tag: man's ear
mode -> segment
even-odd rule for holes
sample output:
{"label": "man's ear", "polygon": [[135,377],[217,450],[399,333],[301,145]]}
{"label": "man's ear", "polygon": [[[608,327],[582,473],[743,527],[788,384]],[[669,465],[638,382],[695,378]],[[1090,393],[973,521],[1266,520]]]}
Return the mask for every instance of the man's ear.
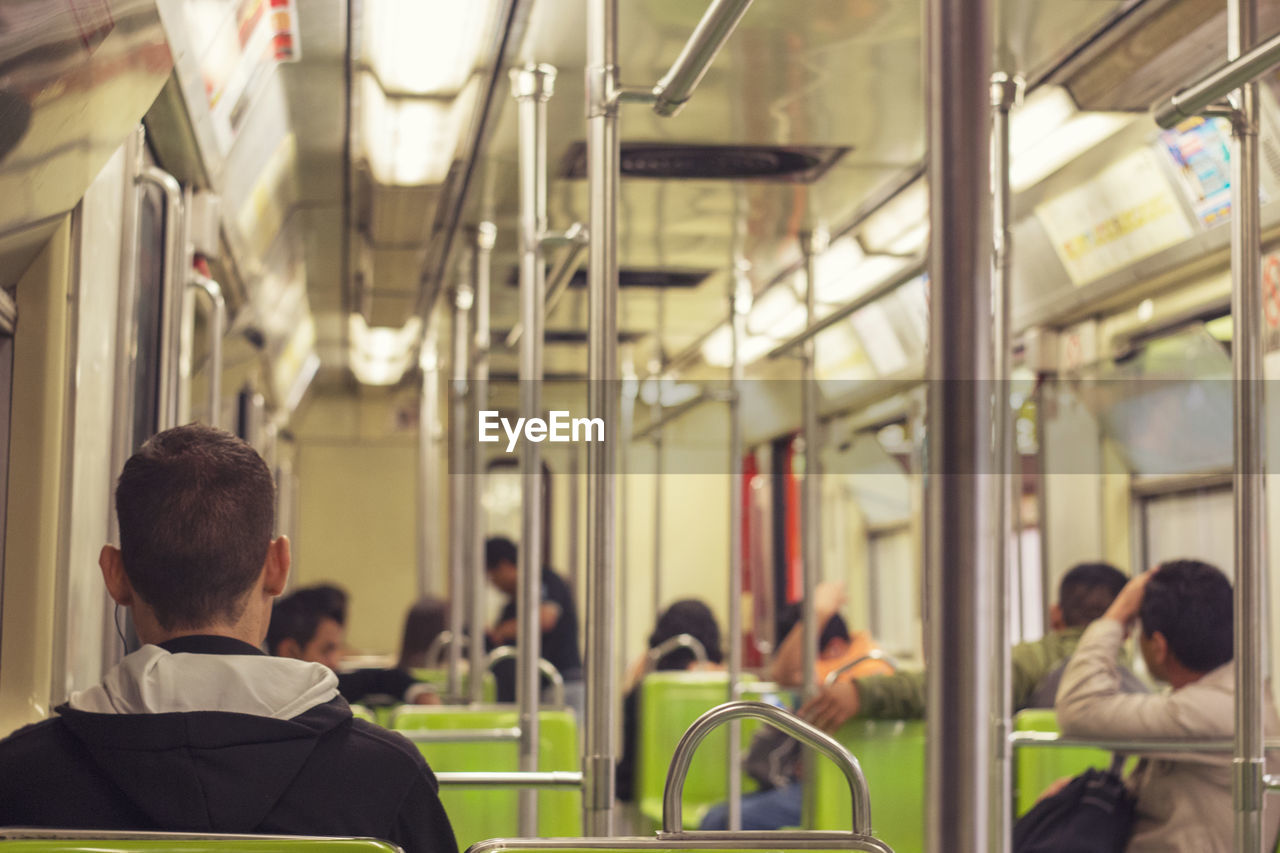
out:
{"label": "man's ear", "polygon": [[1060,604],[1055,603],[1050,606],[1049,615],[1050,629],[1053,631],[1059,631],[1063,630],[1067,627]]}
{"label": "man's ear", "polygon": [[282,535],[270,542],[263,568],[263,590],[267,595],[278,596],[284,591],[291,562],[290,542],[286,536]]}
{"label": "man's ear", "polygon": [[1154,631],[1147,637],[1148,647],[1148,651],[1151,663],[1163,668],[1169,661],[1169,649],[1167,639],[1164,634],[1158,631]]}
{"label": "man's ear", "polygon": [[118,604],[122,606],[132,606],[134,602],[134,596],[132,588],[124,569],[120,548],[110,545],[104,545],[100,551],[99,564],[110,597]]}
{"label": "man's ear", "polygon": [[275,656],[283,658],[302,659],[302,649],[296,640],[290,637],[286,637],[281,640],[276,649]]}

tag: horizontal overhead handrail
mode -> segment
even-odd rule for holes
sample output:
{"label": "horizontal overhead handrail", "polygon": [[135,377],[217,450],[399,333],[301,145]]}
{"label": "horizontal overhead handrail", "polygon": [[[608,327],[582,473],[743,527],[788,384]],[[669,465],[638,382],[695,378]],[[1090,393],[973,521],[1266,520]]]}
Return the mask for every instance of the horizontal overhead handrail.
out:
{"label": "horizontal overhead handrail", "polygon": [[559,788],[581,788],[583,777],[581,771],[548,771],[468,772],[436,772],[435,776],[441,786],[471,788],[522,788],[526,789]]}
{"label": "horizontal overhead handrail", "polygon": [[841,306],[787,340],[778,345],[768,353],[768,358],[776,358],[786,353],[820,333],[842,321],[868,305],[887,296],[902,286],[925,273],[927,269],[927,258],[917,258],[912,265],[897,275],[890,278]]}
{"label": "horizontal overhead handrail", "polygon": [[708,664],[708,657],[704,644],[691,634],[682,633],[671,637],[649,650],[646,656],[646,669],[652,671],[660,660],[668,654],[678,649],[683,648],[691,651],[699,664]]}
{"label": "horizontal overhead handrail", "polygon": [[[558,669],[549,661],[541,657],[538,662],[538,667],[543,676],[551,680],[553,696],[553,705],[562,708],[565,704],[565,691],[564,678]],[[496,648],[489,653],[485,667],[490,670],[499,662],[510,659],[516,659],[518,655],[516,647],[507,645]]]}
{"label": "horizontal overhead handrail", "polygon": [[663,832],[678,835],[682,832],[682,797],[685,780],[697,747],[714,729],[731,720],[747,718],[761,719],[831,759],[842,770],[850,789],[852,804],[852,831],[855,836],[870,836],[872,832],[870,797],[865,777],[857,760],[849,751],[831,736],[789,712],[764,702],[734,701],[717,706],[700,716],[687,730],[677,744],[668,772],[663,795]]}
{"label": "horizontal overhead handrail", "polygon": [[[1147,753],[1232,754],[1234,747],[1231,739],[1098,739],[1068,737],[1054,732],[1019,731],[1009,734],[1009,742],[1013,747],[1038,746],[1069,748],[1089,747],[1107,751],[1140,754]],[[1267,751],[1280,751],[1280,739],[1267,739],[1266,746]]]}
{"label": "horizontal overhead handrail", "polygon": [[824,680],[824,684],[831,685],[838,681],[839,677],[862,663],[873,660],[881,661],[887,664],[895,671],[900,669],[896,659],[880,650],[876,649],[842,665],[829,673]]}
{"label": "horizontal overhead handrail", "polygon": [[[543,245],[564,245],[568,247],[548,274],[546,284],[545,315],[549,315],[558,305],[589,246],[589,237],[586,228],[580,223],[574,223],[565,232],[545,235],[542,239]],[[523,334],[523,323],[518,321],[509,331],[504,341],[506,347],[511,348],[515,346]]]}
{"label": "horizontal overhead handrail", "polygon": [[396,729],[410,741],[417,743],[471,743],[517,741],[520,737],[520,727],[495,727],[497,728],[463,729]]}
{"label": "horizontal overhead handrail", "polygon": [[1152,108],[1156,123],[1166,130],[1188,119],[1197,117],[1242,86],[1257,79],[1280,64],[1280,33],[1212,71],[1195,83],[1156,103]]}
{"label": "horizontal overhead handrail", "polygon": [[675,116],[687,102],[714,60],[724,43],[732,33],[750,5],[751,0],[713,0],[674,63],[653,89],[653,109],[659,116]]}

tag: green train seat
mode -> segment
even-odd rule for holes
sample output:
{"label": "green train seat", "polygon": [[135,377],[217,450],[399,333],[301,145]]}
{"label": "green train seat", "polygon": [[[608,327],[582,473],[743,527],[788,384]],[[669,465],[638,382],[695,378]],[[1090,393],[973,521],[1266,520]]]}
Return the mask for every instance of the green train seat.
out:
{"label": "green train seat", "polygon": [[[899,853],[923,853],[925,813],[925,722],[921,720],[875,720],[855,718],[845,723],[836,734],[836,739],[858,759],[872,797],[875,834]],[[816,782],[817,802],[814,809],[814,829],[831,830],[848,828],[848,787],[839,770],[831,762],[818,760],[816,764]]]}
{"label": "green train seat", "polygon": [[[517,788],[459,789],[442,786],[439,795],[452,823],[460,850],[482,839],[517,834]],[[390,726],[412,738],[415,731],[450,730],[510,729],[518,726],[518,710],[512,706],[463,707],[451,706],[402,706],[395,713]],[[417,746],[435,772],[518,771],[518,745],[514,740],[457,742],[417,742]],[[542,710],[539,716],[539,769],[545,771],[577,771],[581,770],[577,722],[571,710]],[[582,794],[577,790],[538,791],[539,836],[571,836],[581,834]]]}
{"label": "green train seat", "polygon": [[[641,682],[638,720],[638,749],[635,787],[637,804],[642,823],[655,829],[661,821],[663,791],[669,764],[676,745],[687,728],[706,711],[727,701],[728,673],[713,671],[664,671],[651,673]],[[686,827],[693,830],[710,807],[727,799],[728,732],[720,731],[709,736],[695,757],[685,784],[684,800],[686,805],[684,820]],[[776,685],[744,678],[739,688],[743,699],[762,699],[778,692]],[[760,723],[756,720],[744,720],[741,727],[743,754]],[[758,786],[744,775],[743,791],[748,793]]]}
{"label": "green train seat", "polygon": [[[411,676],[418,682],[438,687],[438,692],[443,693],[448,681],[448,669],[440,667],[414,668],[409,670]],[[493,703],[496,699],[496,683],[492,672],[486,671],[483,676],[482,687],[482,698],[485,703]],[[470,682],[469,672],[462,672],[461,677],[461,688],[465,694],[469,696]]]}
{"label": "green train seat", "polygon": [[[1021,745],[1014,750],[1013,761],[1015,804],[1015,815],[1020,816],[1029,811],[1046,788],[1058,779],[1078,775],[1091,767],[1110,768],[1112,757],[1107,751],[1085,747],[1064,747]],[[1026,709],[1014,715],[1013,731],[1033,731],[1059,733],[1055,712],[1050,709]]]}
{"label": "green train seat", "polygon": [[152,832],[107,832],[95,830],[0,829],[0,850],[4,853],[160,853],[403,853],[402,848],[385,841],[369,838],[350,838],[291,836],[213,835]]}
{"label": "green train seat", "polygon": [[376,724],[380,722],[373,711],[364,705],[356,704],[351,704],[350,707],[353,717],[357,719]]}

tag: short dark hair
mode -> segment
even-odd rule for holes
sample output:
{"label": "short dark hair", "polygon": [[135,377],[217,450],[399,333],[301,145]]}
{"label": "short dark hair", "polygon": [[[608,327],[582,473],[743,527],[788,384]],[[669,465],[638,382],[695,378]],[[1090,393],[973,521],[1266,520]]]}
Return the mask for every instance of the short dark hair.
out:
{"label": "short dark hair", "polygon": [[[719,627],[712,613],[705,603],[696,599],[685,599],[673,603],[660,615],[648,640],[649,649],[655,648],[663,642],[681,634],[689,634],[701,643],[711,663],[720,663],[723,659]],[[654,668],[658,670],[684,670],[697,659],[690,649],[681,647],[670,651],[656,662]]]}
{"label": "short dark hair", "polygon": [[316,596],[317,604],[323,607],[339,625],[345,626],[348,607],[348,593],[342,588],[334,584],[317,584],[302,588],[296,592],[308,591]]}
{"label": "short dark hair", "polygon": [[328,619],[342,624],[342,612],[334,609],[334,602],[331,593],[333,587],[318,586],[299,589],[289,595],[278,598],[273,607],[266,639],[267,648],[270,654],[278,656],[280,644],[286,639],[293,639],[301,648],[306,646],[315,636],[323,620]]}
{"label": "short dark hair", "polygon": [[1129,580],[1121,571],[1111,564],[1103,562],[1088,562],[1076,565],[1065,574],[1060,582],[1058,600],[1063,620],[1068,627],[1083,627],[1103,616],[1112,602]]}
{"label": "short dark hair", "polygon": [[1206,673],[1221,666],[1233,659],[1233,594],[1230,582],[1219,569],[1202,561],[1183,559],[1161,564],[1147,583],[1139,610],[1144,635],[1149,636],[1158,631],[1165,637],[1169,650],[1182,665],[1195,672]]}
{"label": "short dark hair", "polygon": [[486,570],[495,570],[503,561],[518,565],[518,550],[516,544],[509,538],[498,536],[488,538],[485,543],[485,562]]}
{"label": "short dark hair", "polygon": [[[819,626],[819,635],[818,649],[820,653],[831,642],[838,639],[848,642],[850,638],[847,625],[841,616],[837,612],[823,625]],[[801,622],[803,615],[803,611],[801,602],[795,602],[785,606],[779,614],[776,626],[776,644],[780,646],[783,640],[797,624]]]}
{"label": "short dark hair", "polygon": [[249,444],[230,433],[195,423],[166,430],[152,437],[125,463],[115,493],[123,565],[130,584],[166,630],[200,628],[223,620],[234,621],[242,616],[246,594],[261,574],[274,528],[274,483],[265,462]]}

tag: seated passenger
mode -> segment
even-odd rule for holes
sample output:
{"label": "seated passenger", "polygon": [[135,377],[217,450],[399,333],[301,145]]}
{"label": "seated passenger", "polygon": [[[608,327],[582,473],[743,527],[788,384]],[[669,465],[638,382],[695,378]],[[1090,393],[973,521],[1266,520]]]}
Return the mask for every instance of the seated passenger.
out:
{"label": "seated passenger", "polygon": [[[648,639],[648,648],[652,650],[671,638],[684,634],[692,636],[703,645],[709,667],[719,668],[723,659],[719,628],[709,608],[699,600],[687,599],[675,602],[662,613]],[[639,683],[650,669],[647,654],[641,656],[629,667],[624,688],[622,750],[615,768],[616,798],[624,803],[634,800],[635,757],[639,750],[638,729]],[[653,663],[652,671],[680,671],[698,668],[699,664],[693,651],[684,646],[668,652]]]}
{"label": "seated passenger", "polygon": [[322,664],[337,673],[339,691],[347,702],[371,705],[385,705],[406,702],[431,701],[436,698],[431,688],[415,683],[411,675],[404,670],[367,668],[346,672],[339,671],[345,639],[344,617],[345,597],[340,602],[330,592],[335,587],[303,587],[277,601],[272,612],[266,640],[267,650],[271,655]]}
{"label": "seated passenger", "polygon": [[141,645],[92,688],[73,694],[52,718],[21,729],[0,743],[0,825],[111,830],[164,830],[194,833],[264,833],[380,837],[402,846],[409,853],[457,853],[453,831],[438,799],[436,779],[416,748],[401,736],[355,719],[338,693],[336,676],[326,666],[267,656],[261,652],[273,600],[284,588],[291,559],[286,538],[273,539],[274,488],[268,467],[249,445],[230,434],[196,424],[164,431],[147,442],[125,465],[115,493],[122,547],[104,546],[99,561],[110,597],[130,610]]}
{"label": "seated passenger", "polygon": [[[1078,564],[1065,574],[1060,584],[1058,602],[1050,608],[1050,632],[1038,640],[1013,645],[1011,683],[1013,712],[1039,706],[1048,707],[1052,694],[1036,688],[1056,682],[1064,663],[1071,655],[1089,623],[1101,616],[1125,584],[1125,576],[1111,565],[1099,562]],[[890,675],[846,678],[825,687],[801,708],[801,715],[820,727],[833,731],[853,716],[887,719],[922,719],[925,712],[925,674],[921,672],[901,672]],[[1128,690],[1141,691],[1143,687],[1129,673],[1125,682]]]}
{"label": "seated passenger", "polygon": [[[1218,569],[1197,560],[1180,560],[1164,564],[1131,580],[1105,613],[1085,631],[1063,674],[1055,706],[1063,734],[1082,738],[1131,739],[1153,738],[1230,739],[1234,733],[1233,602],[1231,584]],[[1137,798],[1133,833],[1127,847],[1128,853],[1227,853],[1233,845],[1232,755],[1154,755],[1139,763],[1127,782]],[[1117,653],[1135,619],[1141,622],[1139,645],[1150,673],[1173,688],[1170,693],[1142,695],[1123,694]],[[1280,826],[1280,809],[1268,801],[1265,816],[1265,850],[1273,849]],[[1268,690],[1266,694],[1265,732],[1271,737],[1280,732],[1280,725]],[[1276,773],[1280,762],[1268,758],[1267,772]]]}
{"label": "seated passenger", "polygon": [[435,661],[427,661],[427,654],[440,635],[446,631],[448,615],[448,603],[442,600],[431,596],[422,599],[413,605],[406,617],[402,639],[398,668],[406,671],[417,668],[424,668],[435,664]]}
{"label": "seated passenger", "polygon": [[[767,726],[756,733],[743,764],[745,770],[760,782],[763,789],[743,795],[741,802],[741,829],[747,831],[774,830],[801,825],[803,805],[803,786],[799,776],[801,744],[784,733]],[[839,610],[845,602],[844,585],[825,581],[815,589],[814,606],[820,633],[816,667],[819,684],[831,673],[847,664],[854,664],[848,674],[861,677],[893,672],[891,666],[883,661],[867,657],[876,647],[868,632],[849,633]],[[801,604],[795,603],[785,608],[779,621],[778,634],[784,637],[769,669],[773,679],[783,686],[800,686],[803,682],[803,625]],[[705,814],[699,826],[701,830],[728,830],[728,803],[715,805]]]}

